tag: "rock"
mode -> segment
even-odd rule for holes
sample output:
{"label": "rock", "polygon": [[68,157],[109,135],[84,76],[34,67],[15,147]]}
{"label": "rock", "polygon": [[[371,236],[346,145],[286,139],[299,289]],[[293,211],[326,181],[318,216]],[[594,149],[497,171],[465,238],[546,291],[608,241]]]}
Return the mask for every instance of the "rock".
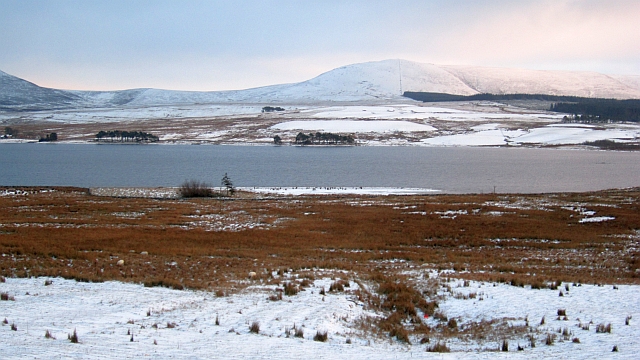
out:
{"label": "rock", "polygon": [[116,264],[119,266],[123,266],[124,264],[124,260],[118,260]]}

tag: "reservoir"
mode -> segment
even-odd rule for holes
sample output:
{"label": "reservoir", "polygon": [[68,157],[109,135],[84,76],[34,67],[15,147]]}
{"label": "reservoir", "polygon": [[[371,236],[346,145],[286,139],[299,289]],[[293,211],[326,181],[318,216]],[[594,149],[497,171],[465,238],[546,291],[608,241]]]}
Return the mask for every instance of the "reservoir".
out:
{"label": "reservoir", "polygon": [[237,187],[383,187],[435,189],[445,193],[486,193],[495,191],[505,193],[575,192],[640,186],[640,152],[626,152],[524,148],[430,147],[319,147],[271,146],[174,145],[57,144],[30,143],[26,144],[0,144],[0,186],[143,187],[178,186],[187,179],[201,180],[218,187],[225,172]]}

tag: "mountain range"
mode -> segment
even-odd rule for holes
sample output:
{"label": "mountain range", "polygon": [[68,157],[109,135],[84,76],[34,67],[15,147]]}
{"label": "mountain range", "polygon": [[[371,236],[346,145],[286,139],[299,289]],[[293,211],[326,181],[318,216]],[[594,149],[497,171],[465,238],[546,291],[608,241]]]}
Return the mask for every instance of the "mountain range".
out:
{"label": "mountain range", "polygon": [[385,60],[349,65],[334,69],[309,80],[297,83],[275,85],[242,90],[202,92],[165,90],[145,88],[115,91],[82,91],[45,88],[0,71],[0,110],[40,110],[78,108],[108,108],[128,106],[140,106],[219,103],[290,104],[301,104],[321,102],[389,102],[401,100],[403,92],[433,92],[460,95],[471,95],[480,93],[503,94],[515,94],[522,93],[622,99],[640,99],[640,76],[630,75],[607,75],[595,72],[533,70],[468,66],[451,66],[420,63],[404,60]]}

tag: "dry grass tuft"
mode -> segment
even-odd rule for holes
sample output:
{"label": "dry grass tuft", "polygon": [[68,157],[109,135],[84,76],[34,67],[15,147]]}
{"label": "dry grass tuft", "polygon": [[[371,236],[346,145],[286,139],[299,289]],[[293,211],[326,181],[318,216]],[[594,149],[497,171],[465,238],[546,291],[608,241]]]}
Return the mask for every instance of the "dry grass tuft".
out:
{"label": "dry grass tuft", "polygon": [[79,343],[79,340],[76,329],[75,328],[73,334],[68,334],[68,340],[72,343]]}
{"label": "dry grass tuft", "polygon": [[439,342],[431,346],[427,347],[426,351],[429,352],[442,353],[446,353],[450,352],[450,350],[446,344],[447,343],[441,342]]}
{"label": "dry grass tuft", "polygon": [[249,330],[252,333],[259,334],[260,330],[260,326],[259,322],[255,321],[250,325]]}
{"label": "dry grass tuft", "polygon": [[610,323],[604,324],[605,323],[601,323],[597,325],[596,329],[596,333],[611,333],[612,327]]}
{"label": "dry grass tuft", "polygon": [[313,339],[315,341],[322,342],[326,342],[328,339],[328,332],[326,331],[322,331],[318,330],[315,335]]}

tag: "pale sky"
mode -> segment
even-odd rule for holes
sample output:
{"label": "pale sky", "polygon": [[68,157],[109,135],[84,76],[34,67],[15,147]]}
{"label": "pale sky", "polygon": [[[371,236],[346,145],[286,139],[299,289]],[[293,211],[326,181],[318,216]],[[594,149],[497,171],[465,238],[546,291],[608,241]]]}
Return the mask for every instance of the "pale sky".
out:
{"label": "pale sky", "polygon": [[470,65],[538,69],[595,71],[604,73],[640,75],[640,0],[350,0],[89,0],[0,0],[0,70],[43,86],[67,89],[110,90],[147,87],[182,90],[227,90],[303,81],[335,68],[354,63],[397,58],[426,63]]}

